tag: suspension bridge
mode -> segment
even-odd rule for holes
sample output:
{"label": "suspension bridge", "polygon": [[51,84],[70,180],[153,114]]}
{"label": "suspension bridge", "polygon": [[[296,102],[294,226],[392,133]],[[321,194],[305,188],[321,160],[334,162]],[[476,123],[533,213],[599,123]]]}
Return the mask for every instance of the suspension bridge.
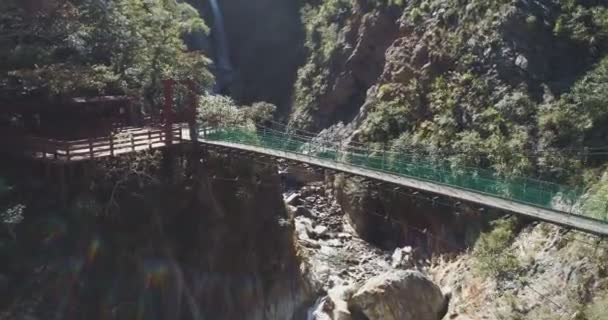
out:
{"label": "suspension bridge", "polygon": [[490,170],[475,168],[454,168],[446,164],[435,164],[419,154],[378,150],[356,146],[350,146],[316,139],[311,136],[306,136],[265,128],[227,127],[201,130],[198,142],[215,149],[226,149],[286,160],[362,177],[379,182],[417,190],[451,198],[460,201],[479,204],[485,207],[490,207],[602,236],[608,235],[608,220],[588,215],[586,208],[608,208],[608,203],[593,203],[598,200],[585,199],[581,191],[558,184],[525,177],[503,177]]}

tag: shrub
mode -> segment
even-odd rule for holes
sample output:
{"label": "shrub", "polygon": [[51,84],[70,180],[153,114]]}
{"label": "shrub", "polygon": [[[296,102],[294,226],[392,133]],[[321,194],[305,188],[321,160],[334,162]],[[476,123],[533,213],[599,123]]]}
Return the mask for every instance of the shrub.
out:
{"label": "shrub", "polygon": [[255,125],[272,119],[276,107],[272,104],[264,102],[257,102],[250,106],[238,106],[230,97],[217,95],[206,95],[201,97],[197,114],[198,120],[204,126],[219,127],[223,126],[228,127],[244,126],[251,127]]}
{"label": "shrub", "polygon": [[260,124],[268,121],[273,119],[273,115],[277,108],[276,106],[270,103],[264,102],[255,102],[249,107],[245,109],[246,117],[250,119],[254,122]]}
{"label": "shrub", "polygon": [[608,7],[597,5],[587,5],[585,0],[566,0],[561,3],[562,12],[554,24],[554,33],[558,36],[571,39],[584,44],[592,49],[605,45],[603,44],[608,38]]}
{"label": "shrub", "polygon": [[493,223],[493,228],[490,232],[482,233],[475,245],[473,253],[476,260],[476,267],[480,274],[487,277],[502,278],[508,278],[510,274],[517,271],[520,267],[519,260],[509,249],[515,235],[516,220],[513,218],[499,220]]}
{"label": "shrub", "polygon": [[217,127],[224,126],[230,127],[233,126],[241,126],[247,124],[247,119],[244,114],[230,97],[217,95],[206,95],[201,97],[197,114],[199,122],[205,126]]}
{"label": "shrub", "polygon": [[593,186],[591,188],[588,193],[588,198],[584,201],[583,206],[583,214],[599,219],[604,220],[608,220],[608,180],[605,175],[604,178]]}

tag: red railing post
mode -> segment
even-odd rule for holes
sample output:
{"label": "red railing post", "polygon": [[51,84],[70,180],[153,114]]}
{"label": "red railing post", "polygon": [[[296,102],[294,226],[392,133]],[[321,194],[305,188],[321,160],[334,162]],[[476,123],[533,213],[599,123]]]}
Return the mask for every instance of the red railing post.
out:
{"label": "red railing post", "polygon": [[[190,139],[192,141],[198,141],[198,129],[196,125],[196,112],[199,103],[198,98],[197,86],[194,80],[187,80],[186,83],[188,90],[189,98],[189,105],[187,113],[189,129]],[[180,138],[181,141],[181,135]]]}
{"label": "red railing post", "polygon": [[150,130],[148,130],[148,139],[149,149],[152,149],[153,148],[152,143],[153,145],[152,138],[152,131]]}
{"label": "red railing post", "polygon": [[165,138],[165,144],[168,146],[172,144],[172,133],[174,118],[174,107],[173,103],[174,93],[174,80],[163,80],[164,98],[164,105],[163,112],[164,116]]}
{"label": "red railing post", "polygon": [[110,155],[113,156],[114,156],[114,147],[113,138],[113,134],[111,134],[110,137]]}
{"label": "red railing post", "polygon": [[93,145],[92,140],[89,136],[88,141],[89,147],[90,159],[93,159],[94,158]]}

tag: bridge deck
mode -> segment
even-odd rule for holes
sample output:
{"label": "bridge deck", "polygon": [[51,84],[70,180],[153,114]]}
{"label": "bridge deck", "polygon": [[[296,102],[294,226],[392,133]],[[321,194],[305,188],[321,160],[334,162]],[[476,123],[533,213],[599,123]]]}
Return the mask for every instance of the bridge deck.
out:
{"label": "bridge deck", "polygon": [[479,204],[519,214],[559,225],[576,229],[598,235],[608,236],[608,224],[584,216],[576,215],[517,202],[490,195],[441,184],[368,169],[356,166],[332,161],[302,154],[237,143],[218,141],[213,141],[201,139],[200,142],[204,144],[226,148],[242,150],[260,154],[272,156],[325,168],[402,186]]}

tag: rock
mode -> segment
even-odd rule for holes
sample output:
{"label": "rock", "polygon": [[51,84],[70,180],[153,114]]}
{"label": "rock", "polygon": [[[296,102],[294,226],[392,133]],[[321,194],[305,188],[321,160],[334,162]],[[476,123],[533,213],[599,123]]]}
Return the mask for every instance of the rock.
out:
{"label": "rock", "polygon": [[338,239],[331,239],[325,242],[328,246],[333,247],[342,247],[345,245]]}
{"label": "rock", "polygon": [[440,288],[419,272],[415,271],[403,271],[399,270],[386,273],[369,279],[352,297],[349,302],[349,309],[356,314],[363,315],[370,320],[438,320],[444,317],[446,300]]}
{"label": "rock", "polygon": [[312,234],[317,237],[322,237],[326,235],[328,231],[328,227],[322,225],[318,225],[312,230]]}
{"label": "rock", "polygon": [[304,217],[309,218],[313,216],[312,212],[307,207],[303,206],[298,206],[296,212],[295,211],[296,216],[300,216]]}
{"label": "rock", "polygon": [[289,205],[297,205],[301,201],[299,193],[293,193],[285,199],[285,203]]}
{"label": "rock", "polygon": [[523,70],[527,70],[528,68],[528,59],[524,56],[520,54],[516,57],[515,64],[517,66]]}
{"label": "rock", "polygon": [[288,216],[291,218],[295,217],[297,213],[297,208],[291,205],[286,205],[286,209],[288,213]]}
{"label": "rock", "polygon": [[324,180],[324,175],[311,170],[307,170],[303,168],[299,167],[295,167],[289,166],[284,172],[289,178],[295,180],[295,181],[303,184],[307,184]]}
{"label": "rock", "polygon": [[352,238],[352,235],[351,234],[342,232],[343,233],[340,233],[336,236],[340,239],[344,239],[347,240]]}
{"label": "rock", "polygon": [[310,203],[314,203],[316,199],[316,197],[314,196],[308,196],[310,197],[306,197],[305,200]]}
{"label": "rock", "polygon": [[299,242],[302,246],[313,249],[321,249],[321,245],[316,241],[311,239],[300,239]]}
{"label": "rock", "polygon": [[415,48],[413,54],[412,61],[412,65],[419,68],[427,63],[428,63],[429,57],[429,52],[427,46],[426,46],[422,44],[418,44]]}
{"label": "rock", "polygon": [[311,233],[312,229],[312,223],[311,219],[302,216],[295,219],[295,227],[296,233],[300,239],[308,239],[309,237],[309,233]]}

